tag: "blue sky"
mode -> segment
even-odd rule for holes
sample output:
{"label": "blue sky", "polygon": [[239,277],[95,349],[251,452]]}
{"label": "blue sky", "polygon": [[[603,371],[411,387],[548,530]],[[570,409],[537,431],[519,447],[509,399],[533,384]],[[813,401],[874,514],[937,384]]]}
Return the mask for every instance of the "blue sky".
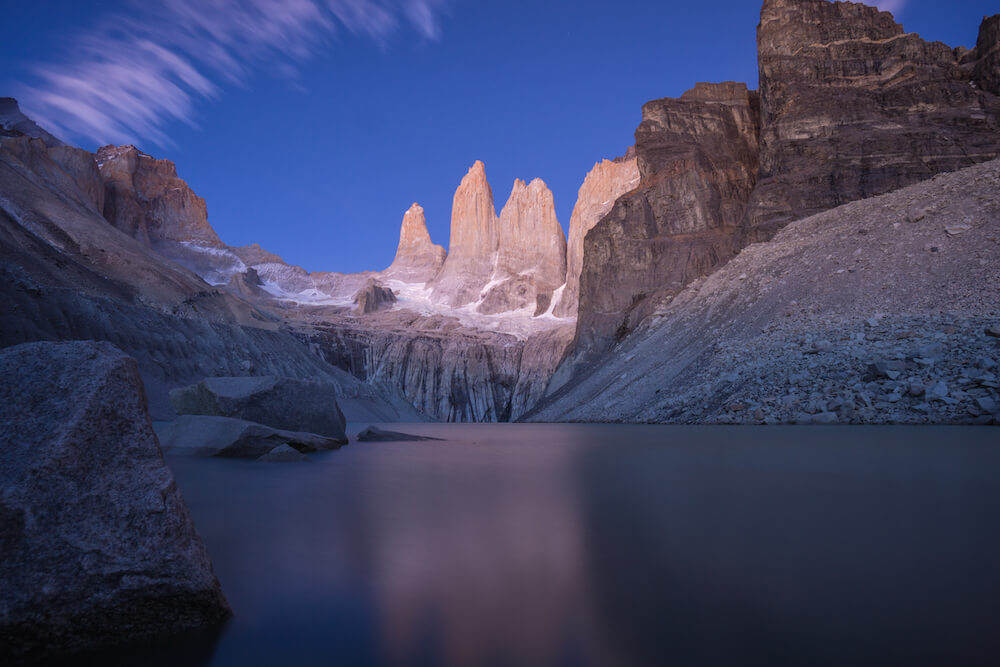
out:
{"label": "blue sky", "polygon": [[[755,31],[760,5],[759,0],[552,2],[517,0],[169,0],[163,2],[42,0],[4,3],[5,38],[0,45],[0,95],[15,95],[63,138],[92,150],[102,143],[134,142],[148,153],[176,161],[180,175],[208,202],[209,220],[227,244],[257,243],[310,270],[354,271],[385,268],[392,260],[403,213],[414,200],[424,206],[433,240],[447,246],[452,194],[473,160],[484,160],[499,211],[515,179],[543,178],[553,191],[560,220],[566,228],[578,188],[594,161],[621,154],[631,142],[645,100],[682,94],[697,81],[739,80],[756,87]],[[996,0],[883,0],[908,30],[953,45],[973,46],[981,17],[997,11]]]}

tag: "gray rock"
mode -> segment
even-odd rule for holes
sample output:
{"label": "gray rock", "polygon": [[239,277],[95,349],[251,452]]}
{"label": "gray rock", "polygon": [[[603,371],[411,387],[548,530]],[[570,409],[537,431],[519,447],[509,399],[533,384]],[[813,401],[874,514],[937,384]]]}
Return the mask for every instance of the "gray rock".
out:
{"label": "gray rock", "polygon": [[837,414],[832,412],[822,412],[812,416],[812,424],[823,425],[835,424],[839,422],[839,418]]}
{"label": "gray rock", "polygon": [[363,442],[381,442],[404,441],[427,441],[442,440],[439,438],[421,436],[399,432],[384,430],[374,426],[370,426],[358,434],[357,440]]}
{"label": "gray rock", "polygon": [[992,398],[988,397],[981,397],[977,399],[977,403],[979,407],[983,412],[992,414],[997,412],[997,404]]}
{"label": "gray rock", "polygon": [[170,392],[170,400],[178,414],[201,415],[230,417],[265,425],[277,429],[313,433],[346,442],[346,422],[337,402],[337,390],[336,385],[270,376],[260,377],[225,377],[207,378],[198,384],[176,389]]}
{"label": "gray rock", "polygon": [[1000,324],[994,325],[987,328],[985,330],[986,335],[994,337],[1000,338]]}
{"label": "gray rock", "polygon": [[171,422],[159,422],[155,424],[157,434],[165,451],[174,454],[186,454],[198,456],[216,456],[236,458],[259,458],[284,444],[300,452],[311,452],[337,449],[347,441],[315,434],[280,430],[244,420],[225,417],[198,415],[183,415]]}
{"label": "gray rock", "polygon": [[144,636],[219,623],[231,614],[202,544],[151,429],[143,387],[136,362],[107,342],[28,343],[0,351],[0,403],[5,407],[0,426],[0,662],[129,641]]}
{"label": "gray rock", "polygon": [[949,391],[947,384],[943,381],[940,380],[928,386],[925,390],[925,396],[928,400],[935,399],[942,400],[948,397]]}
{"label": "gray rock", "polygon": [[385,287],[373,279],[369,279],[362,288],[355,295],[354,302],[357,307],[357,312],[363,314],[369,314],[381,310],[391,308],[397,301],[396,295],[389,289]]}
{"label": "gray rock", "polygon": [[309,461],[308,457],[287,444],[283,444],[276,447],[256,460],[264,462],[296,462]]}

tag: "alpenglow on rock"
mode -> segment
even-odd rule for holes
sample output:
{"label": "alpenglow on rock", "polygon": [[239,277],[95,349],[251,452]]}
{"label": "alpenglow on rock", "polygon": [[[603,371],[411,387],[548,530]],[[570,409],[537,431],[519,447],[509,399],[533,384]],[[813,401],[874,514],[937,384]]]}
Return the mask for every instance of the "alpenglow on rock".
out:
{"label": "alpenglow on rock", "polygon": [[400,237],[394,261],[381,275],[387,279],[394,279],[409,283],[425,283],[434,277],[441,269],[445,261],[447,253],[443,247],[433,243],[426,226],[424,210],[419,204],[413,203],[404,215],[400,231]]}
{"label": "alpenglow on rock", "polygon": [[0,427],[0,662],[39,657],[219,623],[231,614],[209,560],[153,433],[137,363],[111,344],[77,341],[28,343],[0,350],[0,400],[4,415]]}
{"label": "alpenglow on rock", "polygon": [[210,246],[221,247],[222,243],[208,222],[206,202],[193,192],[186,182],[179,178],[174,164],[168,160],[158,160],[140,151],[134,146],[104,146],[97,151],[96,158],[105,183],[104,216],[109,222],[120,230],[150,246],[162,241],[189,242]]}
{"label": "alpenglow on rock", "polygon": [[559,301],[553,308],[553,314],[559,317],[576,317],[578,308],[580,275],[583,265],[583,246],[585,236],[608,212],[619,197],[636,187],[640,181],[634,150],[630,148],[624,157],[597,162],[586,177],[578,192],[578,197],[570,219],[567,249],[567,267],[564,290]]}
{"label": "alpenglow on rock", "polygon": [[602,351],[633,329],[650,312],[650,295],[663,290],[678,290],[733,256],[740,248],[741,224],[757,173],[759,112],[757,94],[739,82],[716,84],[700,83],[680,97],[650,101],[643,106],[643,120],[636,132],[636,149],[640,178],[639,187],[619,199],[585,237],[576,341],[580,349]]}
{"label": "alpenglow on rock", "polygon": [[498,243],[498,221],[495,211],[492,190],[486,178],[484,163],[477,160],[462,180],[454,196],[448,253],[442,269],[430,283],[437,299],[454,307],[460,307],[479,300],[481,289],[491,280]]}
{"label": "alpenglow on rock", "polygon": [[499,217],[497,253],[491,282],[496,284],[483,293],[483,301],[478,310],[484,313],[496,313],[517,310],[530,306],[538,314],[547,310],[553,292],[565,281],[566,259],[566,243],[565,236],[556,216],[553,195],[544,182],[537,178],[527,185],[520,179],[515,180],[511,194]]}

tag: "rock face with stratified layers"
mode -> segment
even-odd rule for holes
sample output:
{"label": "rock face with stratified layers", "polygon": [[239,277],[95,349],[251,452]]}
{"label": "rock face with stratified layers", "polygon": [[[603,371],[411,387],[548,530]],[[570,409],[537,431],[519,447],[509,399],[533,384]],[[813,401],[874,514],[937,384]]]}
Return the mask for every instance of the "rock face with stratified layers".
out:
{"label": "rock face with stratified layers", "polygon": [[98,150],[96,159],[105,183],[104,217],[117,228],[148,245],[155,245],[160,242],[187,242],[208,246],[222,247],[222,243],[207,221],[207,209],[204,199],[196,195],[186,183],[178,177],[174,164],[168,160],[158,160],[140,151],[133,146],[105,146]]}
{"label": "rock face with stratified layers", "polygon": [[0,421],[0,638],[0,660],[35,658],[217,623],[231,614],[203,544],[197,533],[154,435],[137,363],[111,344],[92,342],[42,342],[13,346],[0,352],[0,401],[4,407],[4,419]]}
{"label": "rock face with stratified layers", "polygon": [[741,83],[701,84],[678,99],[655,100],[643,106],[643,121],[636,132],[636,155],[641,182],[634,191],[618,199],[608,214],[585,236],[577,333],[577,348],[602,350],[628,333],[647,313],[645,297],[665,289],[679,290],[690,280],[704,274],[734,255],[740,247],[740,227],[757,174],[759,116],[757,95]]}
{"label": "rock face with stratified layers", "polygon": [[578,197],[571,215],[567,244],[567,270],[565,280],[565,287],[553,309],[553,314],[559,317],[575,317],[578,309],[580,276],[583,268],[583,249],[585,236],[608,212],[618,198],[638,185],[639,175],[634,148],[630,148],[624,157],[597,162],[586,177],[578,192]]}
{"label": "rock face with stratified layers", "polygon": [[853,201],[899,189],[941,173],[953,171],[1000,156],[1000,99],[996,94],[996,66],[999,16],[983,22],[977,47],[970,53],[905,32],[889,13],[862,4],[821,0],[764,0],[758,32],[759,75],[762,116],[760,174],[746,221],[754,239],[766,239],[787,222]]}
{"label": "rock face with stratified layers", "polygon": [[447,253],[443,247],[433,243],[427,229],[424,210],[419,204],[413,203],[404,215],[401,227],[399,243],[393,263],[382,274],[383,278],[394,279],[409,283],[425,283],[436,275],[444,264]]}

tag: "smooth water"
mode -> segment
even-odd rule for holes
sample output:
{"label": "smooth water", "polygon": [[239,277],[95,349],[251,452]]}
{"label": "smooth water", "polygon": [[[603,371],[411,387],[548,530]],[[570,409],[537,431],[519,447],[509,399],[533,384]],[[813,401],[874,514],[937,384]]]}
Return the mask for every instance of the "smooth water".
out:
{"label": "smooth water", "polygon": [[389,427],[448,439],[442,442],[358,443],[300,464],[268,464],[212,459],[168,458],[236,615],[220,635],[193,648],[178,644],[160,655],[164,664],[249,665],[1000,665],[1000,431],[988,428],[884,427],[777,428],[568,425],[397,425]]}

